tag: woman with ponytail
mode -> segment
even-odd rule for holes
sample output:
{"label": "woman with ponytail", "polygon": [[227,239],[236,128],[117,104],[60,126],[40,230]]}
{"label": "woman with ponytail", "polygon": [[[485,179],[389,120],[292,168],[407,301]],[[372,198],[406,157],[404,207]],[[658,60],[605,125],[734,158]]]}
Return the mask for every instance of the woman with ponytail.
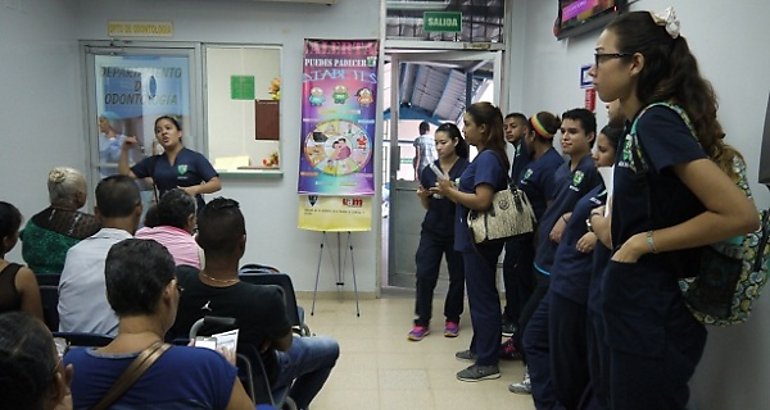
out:
{"label": "woman with ponytail", "polygon": [[510,166],[505,148],[506,144],[503,134],[503,116],[498,108],[487,102],[477,102],[468,107],[464,116],[463,132],[468,143],[477,147],[479,153],[461,175],[458,185],[447,179],[439,180],[430,191],[444,196],[457,204],[455,222],[455,250],[462,252],[473,331],[470,349],[456,353],[458,359],[473,361],[473,365],[457,373],[457,378],[462,381],[477,381],[499,378],[499,349],[502,321],[499,295],[496,285],[496,266],[505,242],[493,242],[474,244],[469,232],[466,220],[469,210],[486,211],[491,207],[494,193],[507,188],[507,176]]}
{"label": "woman with ponytail", "polygon": [[616,155],[610,225],[613,256],[603,275],[600,298],[609,353],[609,381],[610,407],[620,409],[684,409],[689,399],[688,382],[700,359],[706,340],[706,330],[692,315],[684,303],[677,283],[680,277],[695,274],[698,258],[697,248],[755,230],[758,224],[757,211],[753,204],[718,165],[732,163],[735,152],[723,143],[723,131],[717,119],[717,104],[712,85],[700,75],[697,62],[679,31],[680,24],[670,7],[663,15],[644,12],[622,14],[604,29],[597,42],[595,64],[590,71],[600,98],[604,101],[619,100],[623,115],[635,125],[627,129]]}
{"label": "woman with ponytail", "polygon": [[43,317],[41,298],[37,280],[32,270],[20,264],[7,261],[4,256],[13,249],[18,241],[19,235],[19,229],[22,219],[20,212],[15,206],[0,200],[0,313],[20,310],[34,316],[42,321]]}
{"label": "woman with ponytail", "polygon": [[[529,118],[530,132],[525,135],[524,141],[531,156],[529,164],[517,186],[525,192],[533,208],[537,221],[540,221],[547,207],[554,199],[556,192],[554,177],[557,169],[565,162],[553,146],[553,140],[561,125],[561,118],[549,112],[541,111]],[[523,355],[522,339],[527,323],[548,289],[548,282],[540,275],[534,274],[533,265],[535,254],[535,232],[515,238],[521,245],[518,250],[520,270],[528,275],[530,285],[518,319],[518,327],[514,335],[501,345],[501,355],[506,358],[522,357],[526,365],[526,359]],[[522,381],[509,386],[510,392],[525,394],[531,391],[530,379],[526,367]]]}

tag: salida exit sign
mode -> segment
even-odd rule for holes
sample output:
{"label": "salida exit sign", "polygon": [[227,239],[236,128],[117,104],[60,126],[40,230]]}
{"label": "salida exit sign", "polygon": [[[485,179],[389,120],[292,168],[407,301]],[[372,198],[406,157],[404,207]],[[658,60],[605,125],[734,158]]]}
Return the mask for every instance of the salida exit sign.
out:
{"label": "salida exit sign", "polygon": [[442,11],[438,12],[434,11],[424,12],[423,29],[426,32],[440,32],[457,33],[461,31],[462,16],[462,12]]}

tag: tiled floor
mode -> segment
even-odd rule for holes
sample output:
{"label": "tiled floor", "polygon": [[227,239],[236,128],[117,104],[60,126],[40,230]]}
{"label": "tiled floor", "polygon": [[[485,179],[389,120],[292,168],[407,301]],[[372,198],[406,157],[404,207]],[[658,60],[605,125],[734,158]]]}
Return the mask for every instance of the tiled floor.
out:
{"label": "tiled floor", "polygon": [[311,298],[300,298],[299,303],[306,308],[306,320],[314,333],[332,336],[340,342],[341,356],[325,387],[312,404],[312,410],[383,409],[534,409],[531,397],[508,393],[507,384],[522,379],[522,362],[501,362],[502,377],[497,380],[469,383],[456,380],[455,373],[470,364],[454,359],[454,352],[467,348],[472,334],[467,311],[463,316],[460,336],[454,339],[444,338],[441,331],[443,326],[442,305],[438,298],[434,302],[434,311],[439,313],[433,327],[434,333],[419,342],[411,342],[406,339],[413,315],[413,298],[400,296],[388,296],[382,299],[360,301],[361,317],[356,317],[354,300],[317,300],[315,315],[310,317]]}

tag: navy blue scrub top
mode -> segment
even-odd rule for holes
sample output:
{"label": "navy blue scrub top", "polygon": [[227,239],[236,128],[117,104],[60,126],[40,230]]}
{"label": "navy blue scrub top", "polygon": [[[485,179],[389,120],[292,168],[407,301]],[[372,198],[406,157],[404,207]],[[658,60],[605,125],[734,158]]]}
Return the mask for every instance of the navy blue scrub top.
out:
{"label": "navy blue scrub top", "polygon": [[[454,225],[456,205],[452,201],[445,197],[438,199],[432,194],[429,198],[429,206],[422,224],[422,230],[430,232],[440,237],[451,239],[454,237]],[[455,180],[460,177],[468,165],[468,160],[464,158],[458,158],[448,173],[451,180]],[[437,181],[437,177],[429,167],[424,167],[420,179],[423,188],[428,189],[435,186]],[[441,170],[439,159],[433,163]]]}
{"label": "navy blue scrub top", "polygon": [[593,252],[585,253],[578,251],[575,244],[587,233],[586,221],[592,210],[605,204],[607,194],[603,184],[599,184],[578,201],[568,222],[561,241],[558,246],[551,271],[550,289],[573,302],[585,305],[587,300],[588,290],[593,264]]}
{"label": "navy blue scrub top", "polygon": [[546,209],[548,201],[552,201],[555,197],[556,188],[554,177],[557,169],[563,164],[564,160],[553,147],[552,147],[539,158],[530,162],[527,168],[522,175],[517,185],[522,190],[526,193],[534,212],[539,224]]}
{"label": "navy blue scrub top", "polygon": [[586,155],[579,162],[575,170],[571,171],[570,160],[566,160],[556,172],[554,179],[556,186],[556,195],[551,205],[546,209],[538,228],[537,246],[534,265],[536,270],[545,275],[550,275],[553,260],[558,244],[550,239],[549,235],[557,220],[564,214],[573,210],[578,200],[584,196],[592,189],[601,183],[601,179],[597,171],[591,155]]}
{"label": "navy blue scrub top", "polygon": [[[630,124],[626,128],[626,134],[616,154],[611,228],[613,244],[613,254],[629,237],[641,232],[673,226],[689,219],[705,211],[704,206],[674,173],[673,166],[705,158],[705,153],[680,116],[669,108],[662,106],[651,107],[637,122],[637,136],[638,146],[629,134]],[[699,254],[700,248],[659,254],[647,254],[638,261],[644,263],[656,261],[681,276],[693,275],[693,266]],[[638,148],[649,168],[646,172],[634,152]]]}
{"label": "navy blue scrub top", "polygon": [[[470,193],[475,192],[475,188],[480,185],[485,184],[490,185],[496,192],[507,188],[508,170],[503,165],[502,161],[495,152],[489,149],[485,149],[477,155],[461,175],[458,188],[461,192]],[[466,220],[469,209],[458,203],[456,205],[455,228],[455,240],[454,249],[461,252],[473,252],[474,250]]]}
{"label": "navy blue scrub top", "polygon": [[528,166],[531,160],[531,156],[526,144],[522,137],[517,144],[514,144],[514,149],[513,162],[511,165],[511,171],[510,178],[514,183],[518,183],[521,179],[524,171]]}
{"label": "navy blue scrub top", "polygon": [[[211,164],[202,154],[184,147],[178,154],[173,165],[169,162],[165,154],[155,155],[144,159],[132,167],[131,171],[139,178],[152,177],[155,184],[159,191],[159,196],[176,187],[186,187],[198,185],[219,175]],[[201,195],[195,195],[199,210],[205,205]]]}

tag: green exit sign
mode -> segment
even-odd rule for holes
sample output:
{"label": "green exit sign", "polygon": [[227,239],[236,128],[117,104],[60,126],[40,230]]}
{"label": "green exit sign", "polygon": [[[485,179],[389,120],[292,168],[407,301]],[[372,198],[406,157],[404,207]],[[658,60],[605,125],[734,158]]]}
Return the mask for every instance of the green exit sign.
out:
{"label": "green exit sign", "polygon": [[458,12],[446,11],[434,12],[424,12],[424,17],[423,28],[425,32],[438,32],[457,33],[461,31],[462,19],[462,13]]}

